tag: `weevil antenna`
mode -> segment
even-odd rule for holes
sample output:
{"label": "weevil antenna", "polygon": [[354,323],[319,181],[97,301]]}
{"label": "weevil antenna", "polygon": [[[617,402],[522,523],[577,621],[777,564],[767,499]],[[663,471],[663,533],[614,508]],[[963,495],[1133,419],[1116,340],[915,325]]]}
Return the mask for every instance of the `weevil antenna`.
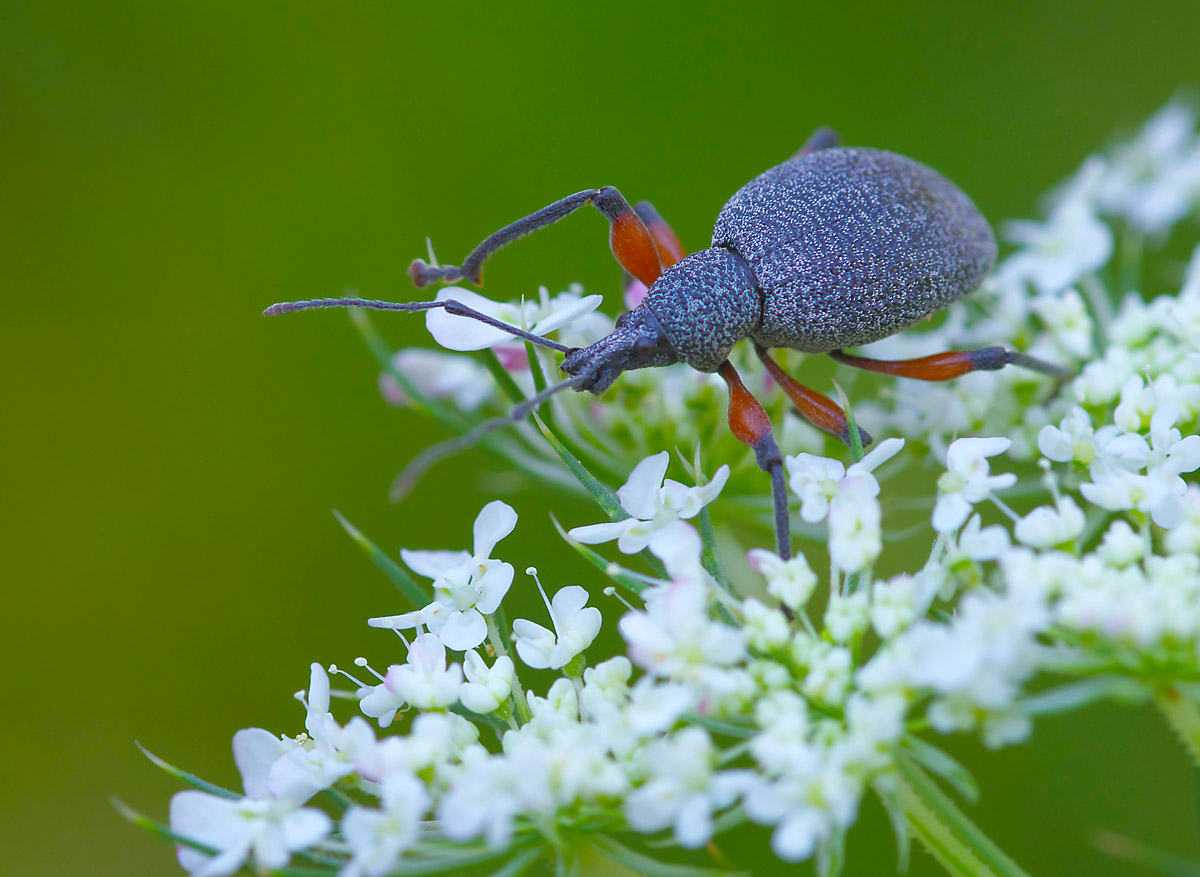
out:
{"label": "weevil antenna", "polygon": [[366,309],[416,312],[444,308],[449,314],[471,318],[506,332],[520,339],[563,353],[570,353],[575,349],[498,320],[453,299],[442,301],[402,303],[354,298],[326,298],[303,301],[275,303],[262,312],[268,317],[305,310],[340,307],[358,307]]}
{"label": "weevil antenna", "polygon": [[472,446],[493,430],[505,427],[519,422],[553,395],[565,389],[576,387],[595,378],[591,373],[586,372],[552,386],[514,406],[509,413],[480,424],[469,432],[429,447],[413,458],[392,484],[389,496],[394,501],[400,501],[410,492],[422,475],[438,462]]}

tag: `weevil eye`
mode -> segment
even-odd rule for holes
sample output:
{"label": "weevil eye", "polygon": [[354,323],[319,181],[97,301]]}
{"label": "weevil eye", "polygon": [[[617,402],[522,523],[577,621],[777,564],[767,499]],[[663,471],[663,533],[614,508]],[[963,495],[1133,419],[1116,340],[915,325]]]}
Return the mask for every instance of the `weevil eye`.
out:
{"label": "weevil eye", "polygon": [[634,350],[641,352],[655,348],[661,339],[648,336],[642,336],[635,341],[633,346]]}

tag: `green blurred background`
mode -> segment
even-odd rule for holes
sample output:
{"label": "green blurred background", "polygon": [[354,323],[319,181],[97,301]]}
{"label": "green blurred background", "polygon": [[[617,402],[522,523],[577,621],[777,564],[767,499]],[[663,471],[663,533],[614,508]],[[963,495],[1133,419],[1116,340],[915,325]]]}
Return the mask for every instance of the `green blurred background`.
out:
{"label": "green blurred background", "polygon": [[[161,817],[174,786],[135,752],[135,738],[174,762],[229,785],[236,783],[228,740],[243,725],[297,733],[303,715],[289,695],[306,684],[309,661],[346,663],[363,653],[386,665],[391,644],[362,621],[401,606],[329,515],[335,506],[386,547],[465,547],[486,462],[469,454],[439,468],[404,505],[389,505],[384,491],[401,464],[435,437],[421,419],[380,402],[374,366],[344,313],[261,319],[259,309],[276,300],[337,295],[350,286],[371,297],[415,298],[403,271],[430,235],[451,262],[498,226],[579,188],[616,183],[631,199],[652,198],[691,248],[705,243],[721,204],[744,181],[790,154],[817,124],[835,124],[848,141],[911,153],[956,180],[993,220],[1031,214],[1038,196],[1116,132],[1130,130],[1181,86],[1199,83],[1196,0],[1150,4],[712,4],[57,4],[8,1],[0,6],[0,284],[0,356],[4,373],[0,656],[9,679],[0,749],[0,872],[16,874],[174,874],[171,848],[123,823],[108,804],[112,795]],[[951,747],[977,771],[985,796],[973,813],[1034,874],[1128,873],[1092,849],[1095,831],[1107,827],[1200,857],[1192,775],[1184,754],[1150,711],[1096,710],[1039,725],[1035,743],[990,755],[961,740]],[[584,213],[495,259],[487,292],[502,298],[579,280],[618,304],[602,219]],[[524,517],[503,556],[562,585],[575,568],[551,536],[538,495],[508,496]],[[848,874],[888,873],[895,853],[881,813],[871,805],[850,837]],[[420,319],[379,319],[395,345],[423,341]],[[555,511],[571,524],[593,521],[589,508],[560,502]],[[938,873],[921,855],[911,873]]]}

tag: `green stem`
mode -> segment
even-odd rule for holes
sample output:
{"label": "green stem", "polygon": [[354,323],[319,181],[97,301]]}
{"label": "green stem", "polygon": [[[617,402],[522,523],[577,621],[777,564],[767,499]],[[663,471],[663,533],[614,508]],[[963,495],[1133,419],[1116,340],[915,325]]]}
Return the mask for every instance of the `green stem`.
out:
{"label": "green stem", "polygon": [[1095,323],[1094,338],[1096,349],[1100,351],[1104,350],[1114,316],[1113,306],[1108,292],[1094,274],[1087,274],[1080,278],[1079,285],[1090,306]]}
{"label": "green stem", "polygon": [[1155,697],[1156,704],[1168,722],[1187,749],[1193,760],[1200,766],[1200,712],[1195,701],[1185,696],[1174,688],[1168,687],[1159,691]]}
{"label": "green stem", "polygon": [[498,656],[508,656],[514,663],[514,669],[511,694],[519,724],[524,724],[533,717],[516,671],[517,664],[510,654],[506,644],[506,639],[497,624],[495,616],[487,615],[486,619],[488,630],[488,640]]}
{"label": "green stem", "polygon": [[901,778],[898,795],[904,807],[911,832],[950,874],[971,877],[1022,877],[1026,873],[968,818],[917,763],[904,753],[897,753],[897,764]]}

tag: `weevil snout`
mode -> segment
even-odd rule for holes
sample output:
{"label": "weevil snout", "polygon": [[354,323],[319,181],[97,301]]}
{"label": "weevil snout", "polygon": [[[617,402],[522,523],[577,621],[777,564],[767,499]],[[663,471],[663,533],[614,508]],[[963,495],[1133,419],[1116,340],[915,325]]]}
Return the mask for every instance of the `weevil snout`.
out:
{"label": "weevil snout", "polygon": [[560,368],[570,376],[584,375],[586,379],[574,388],[579,391],[587,391],[597,395],[603,394],[623,371],[669,365],[680,360],[652,313],[640,307],[621,315],[613,332],[588,347],[575,350],[566,356]]}

